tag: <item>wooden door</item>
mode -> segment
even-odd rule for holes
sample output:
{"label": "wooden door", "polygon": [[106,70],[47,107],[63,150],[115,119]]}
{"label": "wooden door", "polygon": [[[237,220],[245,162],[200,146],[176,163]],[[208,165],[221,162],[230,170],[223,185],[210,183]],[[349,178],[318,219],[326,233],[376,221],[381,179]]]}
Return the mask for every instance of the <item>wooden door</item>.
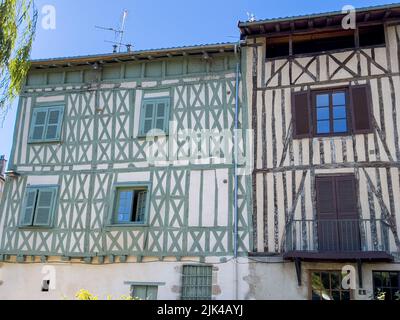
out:
{"label": "wooden door", "polygon": [[317,207],[318,219],[318,237],[319,251],[360,251],[360,234],[357,207],[357,201],[355,187],[354,175],[342,175],[340,176],[325,176],[316,178]]}

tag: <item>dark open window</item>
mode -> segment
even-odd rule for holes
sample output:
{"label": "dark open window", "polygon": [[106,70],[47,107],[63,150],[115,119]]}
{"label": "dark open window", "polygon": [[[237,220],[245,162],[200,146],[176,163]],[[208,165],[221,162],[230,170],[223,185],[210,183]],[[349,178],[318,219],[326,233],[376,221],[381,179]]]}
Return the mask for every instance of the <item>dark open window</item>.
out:
{"label": "dark open window", "polygon": [[355,44],[354,39],[354,30],[349,31],[333,32],[318,34],[314,34],[303,36],[293,36],[293,53],[294,55],[298,54],[313,53],[343,49],[349,49],[354,48]]}
{"label": "dark open window", "polygon": [[400,272],[396,271],[373,271],[373,283],[374,293],[375,299],[390,300],[400,300]]}
{"label": "dark open window", "polygon": [[385,45],[385,35],[384,26],[382,25],[375,25],[377,26],[364,27],[360,27],[359,30],[359,41],[360,47],[374,46],[381,45]]}
{"label": "dark open window", "polygon": [[[355,30],[337,30],[339,31],[319,32],[297,35],[299,34],[292,35],[292,39],[287,35],[281,37],[267,38],[266,45],[266,58],[271,59],[285,57],[291,55],[299,55],[304,54],[319,53],[338,50],[355,49],[357,46],[357,38]],[[358,31],[359,47],[385,46],[385,33],[383,25],[376,25],[372,26],[367,26],[359,27]],[[290,52],[290,40],[292,43],[292,52]]]}
{"label": "dark open window", "polygon": [[282,41],[271,41],[267,40],[266,58],[271,58],[288,56],[289,54],[289,43],[288,39],[282,39]]}

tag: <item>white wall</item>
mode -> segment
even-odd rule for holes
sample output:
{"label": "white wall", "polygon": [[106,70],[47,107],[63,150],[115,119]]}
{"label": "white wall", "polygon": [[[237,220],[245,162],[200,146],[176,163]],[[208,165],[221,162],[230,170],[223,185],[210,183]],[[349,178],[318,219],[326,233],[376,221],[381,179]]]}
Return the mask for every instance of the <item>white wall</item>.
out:
{"label": "white wall", "polygon": [[[132,262],[96,265],[77,262],[51,262],[44,264],[38,262],[16,263],[0,263],[0,300],[9,299],[18,299],[29,300],[33,299],[48,300],[74,299],[75,294],[81,289],[86,289],[104,300],[109,294],[116,300],[122,295],[130,295],[130,285],[124,282],[157,282],[166,284],[158,286],[158,299],[175,300],[180,299],[181,273],[183,264],[195,264],[187,260],[179,262],[167,258],[163,261],[152,261],[148,258],[141,263]],[[212,298],[218,300],[235,299],[234,262],[227,257],[227,262],[221,262],[219,257],[209,258],[206,262],[213,266],[213,284],[212,288],[213,294]],[[44,266],[54,268],[56,289],[48,292],[41,292],[42,281],[45,275],[41,273]],[[248,287],[247,282],[239,281],[239,297],[243,299],[247,295]],[[239,280],[247,275],[248,264],[238,264]]]}

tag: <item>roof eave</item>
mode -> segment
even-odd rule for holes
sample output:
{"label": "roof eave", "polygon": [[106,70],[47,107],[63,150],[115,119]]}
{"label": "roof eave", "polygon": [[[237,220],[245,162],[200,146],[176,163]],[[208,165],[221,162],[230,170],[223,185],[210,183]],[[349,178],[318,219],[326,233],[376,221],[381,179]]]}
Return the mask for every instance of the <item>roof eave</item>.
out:
{"label": "roof eave", "polygon": [[[316,18],[324,17],[328,17],[340,15],[344,15],[343,11],[334,11],[330,12],[305,15],[289,17],[278,18],[274,19],[266,19],[254,21],[238,21],[238,28],[242,28],[264,24],[268,23],[289,22],[300,20]],[[362,13],[372,11],[376,11],[388,9],[393,9],[400,8],[400,3],[393,4],[377,6],[360,8],[356,8],[357,13]]]}
{"label": "roof eave", "polygon": [[73,65],[74,64],[88,64],[107,61],[119,62],[136,60],[141,59],[148,59],[164,57],[183,56],[196,53],[200,54],[206,52],[208,53],[216,51],[221,53],[234,51],[237,43],[220,43],[222,44],[199,45],[182,47],[159,49],[144,50],[121,53],[115,53],[92,55],[60,58],[48,59],[42,59],[30,60],[31,68],[41,68]]}

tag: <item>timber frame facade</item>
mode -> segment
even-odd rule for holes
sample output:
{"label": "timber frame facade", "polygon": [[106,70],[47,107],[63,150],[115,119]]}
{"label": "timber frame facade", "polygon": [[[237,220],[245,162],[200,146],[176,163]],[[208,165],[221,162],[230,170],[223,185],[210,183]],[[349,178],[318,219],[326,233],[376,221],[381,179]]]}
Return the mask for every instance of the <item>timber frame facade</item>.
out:
{"label": "timber frame facade", "polygon": [[[352,265],[359,272],[357,286],[352,295],[353,299],[367,299],[374,295],[372,275],[374,270],[399,270],[398,265],[389,263],[400,258],[399,224],[400,216],[400,142],[400,6],[388,6],[356,10],[356,29],[344,31],[341,23],[344,16],[341,12],[239,23],[242,39],[245,43],[242,53],[246,58],[246,84],[250,124],[254,134],[253,209],[253,250],[251,254],[261,261],[253,273],[263,288],[255,291],[253,296],[260,300],[266,297],[288,299],[321,298],[312,287],[318,271],[341,270],[345,264]],[[285,294],[271,292],[272,282],[262,275],[273,274],[277,275],[274,281],[280,281]],[[365,28],[382,29],[382,35],[375,40],[370,32],[370,39],[360,38]],[[347,110],[347,124],[334,119]],[[330,119],[330,130],[336,129],[340,133],[316,134],[329,131],[329,121],[324,119]],[[282,261],[281,269],[275,266],[276,259]],[[341,102],[335,112],[334,99]],[[341,297],[351,298],[346,294]]]}
{"label": "timber frame facade", "polygon": [[[13,145],[0,212],[0,298],[58,299],[65,295],[72,297],[82,287],[100,296],[128,294],[155,299],[372,299],[380,289],[392,300],[400,288],[400,198],[400,5],[389,5],[356,10],[356,29],[342,30],[343,12],[267,20],[239,22],[241,42],[33,61],[19,103]],[[357,270],[357,288],[340,287],[344,270]],[[205,133],[207,137],[205,150],[184,142]],[[147,134],[154,128],[164,131]]]}
{"label": "timber frame facade", "polygon": [[[66,289],[74,275],[57,271],[65,281],[55,292],[72,296],[82,287],[94,288],[78,275],[86,270],[81,263],[108,267],[95,269],[96,278],[102,278],[101,273],[114,270],[120,274],[113,280],[100,279],[102,294],[106,294],[114,280],[118,288],[114,295],[128,294],[129,284],[142,290],[144,286],[150,286],[149,292],[160,283],[158,299],[197,298],[182,290],[182,265],[193,264],[212,266],[214,262],[227,264],[213,267],[209,293],[201,293],[200,297],[230,297],[233,291],[217,281],[218,269],[230,268],[228,263],[234,252],[233,163],[215,162],[215,148],[222,148],[220,153],[231,152],[210,138],[210,146],[198,161],[167,157],[168,162],[150,163],[147,151],[153,140],[141,135],[144,101],[168,100],[168,123],[174,123],[176,130],[233,131],[236,101],[238,56],[236,44],[222,44],[84,57],[37,61],[33,61],[19,104],[12,155],[9,162],[9,174],[0,211],[0,259],[5,262],[4,276],[14,272],[8,262],[25,263],[28,274],[38,261],[44,264],[59,262],[75,266],[78,278],[84,283],[73,282],[75,292]],[[148,197],[144,224],[115,224],[111,218],[115,209],[116,187],[138,185],[146,187]],[[238,180],[238,255],[247,254],[251,240],[250,181],[249,176],[240,176]],[[55,192],[54,210],[50,224],[45,227],[37,227],[31,216],[24,220],[20,216],[31,209],[27,189],[34,195],[44,191],[38,188],[52,186],[48,194]],[[54,116],[63,114],[60,136],[53,141],[39,141],[43,135],[40,113],[49,119],[46,108],[50,106]],[[39,284],[27,282],[28,291],[6,281],[0,288],[0,297],[19,290],[19,297],[32,297]],[[158,138],[164,146],[177,137],[170,132]],[[176,151],[179,157],[187,154],[187,145],[181,143]],[[239,122],[242,127],[247,127],[247,117],[241,112]]]}

